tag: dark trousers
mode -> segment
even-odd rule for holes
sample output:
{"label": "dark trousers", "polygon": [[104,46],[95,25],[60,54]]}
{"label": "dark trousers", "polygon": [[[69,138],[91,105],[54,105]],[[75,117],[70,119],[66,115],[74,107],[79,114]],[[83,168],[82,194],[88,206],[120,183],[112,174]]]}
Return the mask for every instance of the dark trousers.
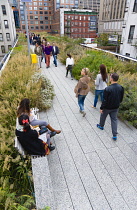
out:
{"label": "dark trousers", "polygon": [[112,132],[113,136],[117,136],[117,119],[118,109],[113,109],[109,110],[107,109],[103,109],[103,112],[100,117],[100,126],[103,127],[104,127],[105,121],[108,114],[109,114],[111,120],[111,124]]}
{"label": "dark trousers", "polygon": [[72,65],[69,65],[67,66],[66,77],[68,76],[68,72],[70,71],[71,79],[73,77],[72,72]]}

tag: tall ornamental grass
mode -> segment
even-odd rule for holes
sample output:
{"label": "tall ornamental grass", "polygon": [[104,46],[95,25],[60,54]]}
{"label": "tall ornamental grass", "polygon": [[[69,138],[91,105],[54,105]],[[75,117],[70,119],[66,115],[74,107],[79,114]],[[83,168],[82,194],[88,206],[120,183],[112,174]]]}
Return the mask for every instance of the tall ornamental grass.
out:
{"label": "tall ornamental grass", "polygon": [[30,158],[26,156],[23,160],[14,147],[15,128],[16,120],[16,112],[20,101],[25,97],[30,98],[32,107],[37,107],[41,110],[49,108],[51,105],[54,94],[53,87],[48,79],[41,76],[40,72],[37,71],[35,65],[31,64],[30,59],[26,54],[26,50],[23,46],[21,47],[17,47],[12,56],[6,67],[3,71],[1,75],[0,82],[0,141],[1,145],[0,166],[0,209],[3,210],[12,210],[16,209],[21,210],[30,210],[35,206],[34,199],[32,195],[33,189],[32,174],[31,167]]}

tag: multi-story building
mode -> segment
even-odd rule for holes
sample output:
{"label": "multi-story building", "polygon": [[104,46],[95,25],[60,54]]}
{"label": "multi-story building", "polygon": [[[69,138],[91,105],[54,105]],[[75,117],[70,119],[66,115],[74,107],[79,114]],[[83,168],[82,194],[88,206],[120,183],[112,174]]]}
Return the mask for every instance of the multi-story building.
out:
{"label": "multi-story building", "polygon": [[137,59],[137,0],[128,0],[126,5],[127,9],[126,8],[127,12],[126,11],[125,16],[123,26],[122,38],[121,40],[120,53],[123,55],[129,56]]}
{"label": "multi-story building", "polygon": [[92,10],[77,9],[73,9],[59,8],[55,13],[54,22],[52,25],[52,29],[53,33],[54,31],[61,35],[61,36],[66,35],[73,38],[94,38],[96,37],[97,19],[97,14],[96,12],[92,12]]}
{"label": "multi-story building", "polygon": [[12,8],[8,0],[0,0],[0,56],[2,56],[7,52],[8,52],[11,47],[16,39],[16,31],[14,19],[13,12]]}
{"label": "multi-story building", "polygon": [[94,11],[99,12],[100,4],[100,0],[80,0],[79,3],[79,8],[85,8],[90,9]]}
{"label": "multi-story building", "polygon": [[65,0],[67,1],[63,0],[56,0],[54,1],[55,7],[55,11],[61,7],[66,8],[85,9],[83,8],[88,9],[89,9],[93,10],[97,12],[99,12],[99,8],[100,0]]}
{"label": "multi-story building", "polygon": [[[45,30],[43,31],[50,32],[51,30],[51,13],[53,10],[53,0],[52,1],[46,0],[32,0],[32,2],[26,2],[27,13],[28,19],[28,23],[29,31],[33,32],[34,31],[40,31]],[[25,31],[25,18],[23,4],[22,2],[19,3],[20,21],[20,27],[22,31]]]}
{"label": "multi-story building", "polygon": [[16,28],[19,29],[20,27],[19,13],[18,6],[18,0],[9,0],[9,2],[12,6],[14,16],[15,24]]}
{"label": "multi-story building", "polygon": [[128,0],[100,0],[100,9],[98,25],[98,32],[101,33],[107,33],[112,34],[116,33],[120,35],[122,34],[122,27],[124,19],[124,15],[126,10],[126,1]]}

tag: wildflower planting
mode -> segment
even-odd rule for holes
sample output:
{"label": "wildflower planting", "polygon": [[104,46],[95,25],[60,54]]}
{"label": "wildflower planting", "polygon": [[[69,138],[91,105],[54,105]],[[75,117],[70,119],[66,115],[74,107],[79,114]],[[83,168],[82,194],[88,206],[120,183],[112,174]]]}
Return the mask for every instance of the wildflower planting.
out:
{"label": "wildflower planting", "polygon": [[18,209],[24,210],[31,209],[35,206],[34,199],[32,195],[33,190],[32,175],[30,159],[27,155],[23,160],[19,154],[14,147],[15,130],[16,118],[16,111],[20,101],[26,97],[30,99],[32,107],[37,107],[41,110],[48,109],[51,105],[54,94],[53,87],[48,79],[41,76],[40,72],[37,71],[35,65],[31,64],[30,59],[27,55],[26,48],[23,46],[18,46],[14,52],[8,64],[1,74],[0,87],[0,130],[1,152],[0,161],[1,165],[0,170],[1,174],[0,183],[0,209],[11,210]]}

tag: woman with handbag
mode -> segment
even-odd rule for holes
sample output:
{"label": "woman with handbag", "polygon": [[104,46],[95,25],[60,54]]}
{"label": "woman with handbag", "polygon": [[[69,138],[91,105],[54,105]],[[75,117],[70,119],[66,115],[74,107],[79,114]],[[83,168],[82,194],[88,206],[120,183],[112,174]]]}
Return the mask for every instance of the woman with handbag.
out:
{"label": "woman with handbag", "polygon": [[81,71],[82,79],[81,77],[74,90],[75,94],[76,92],[76,97],[78,97],[78,104],[80,109],[80,113],[84,115],[82,116],[85,117],[86,113],[84,110],[84,102],[87,95],[90,89],[89,85],[90,79],[90,77],[88,77],[89,69],[87,68],[83,68]]}
{"label": "woman with handbag", "polygon": [[101,99],[101,103],[103,100],[103,96],[104,90],[107,86],[108,78],[106,70],[106,66],[103,64],[101,64],[99,68],[100,68],[100,71],[96,78],[95,83],[95,94],[94,105],[90,107],[95,108],[96,108],[96,107],[98,100],[99,95]]}
{"label": "woman with handbag", "polygon": [[74,64],[74,60],[70,54],[67,54],[68,58],[66,60],[66,71],[67,69],[66,74],[66,78],[68,76],[68,72],[70,72],[71,78],[71,80],[73,80],[72,69]]}

